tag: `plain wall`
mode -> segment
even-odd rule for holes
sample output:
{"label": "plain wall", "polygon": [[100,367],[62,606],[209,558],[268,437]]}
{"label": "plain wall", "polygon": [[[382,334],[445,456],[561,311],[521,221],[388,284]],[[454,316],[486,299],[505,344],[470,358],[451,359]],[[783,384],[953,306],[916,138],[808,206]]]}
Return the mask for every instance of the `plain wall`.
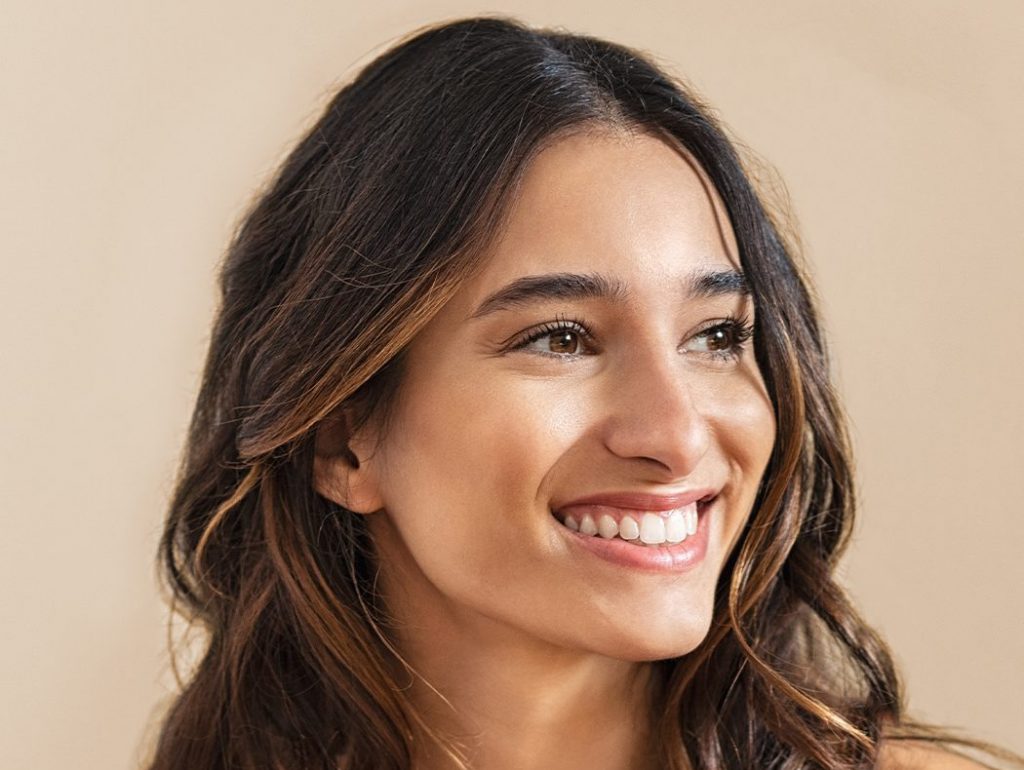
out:
{"label": "plain wall", "polygon": [[134,768],[157,705],[173,688],[165,651],[165,610],[152,566],[159,528],[196,387],[213,307],[215,268],[234,224],[255,190],[344,79],[398,37],[427,22],[490,11],[606,37],[650,51],[715,105],[738,139],[775,167],[788,187],[822,303],[857,449],[863,510],[844,572],[851,591],[897,651],[918,714],[1023,751],[1024,511],[1016,485],[1024,476],[1024,326],[1021,322],[1024,86],[1024,4],[1017,0],[970,3],[924,0],[849,3],[787,0],[772,3],[654,2],[642,4],[523,0],[496,7],[464,2],[256,2],[252,0],[60,3],[7,0],[0,25],[2,288],[3,525],[0,540],[3,632],[0,636],[0,767],[19,768]]}

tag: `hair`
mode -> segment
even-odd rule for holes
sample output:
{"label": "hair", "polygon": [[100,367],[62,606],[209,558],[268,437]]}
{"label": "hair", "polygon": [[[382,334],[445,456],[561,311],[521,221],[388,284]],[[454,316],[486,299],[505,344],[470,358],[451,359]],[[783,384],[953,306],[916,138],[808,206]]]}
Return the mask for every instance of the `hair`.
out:
{"label": "hair", "polygon": [[754,346],[779,428],[751,516],[719,579],[711,632],[692,654],[653,663],[658,681],[654,740],[662,768],[726,769],[873,768],[883,736],[939,737],[906,719],[898,676],[885,645],[854,609],[833,576],[851,530],[855,505],[850,451],[809,284],[724,130],[689,90],[635,51],[595,38],[529,28],[504,18],[475,18],[427,28],[382,54],[336,95],[241,222],[220,272],[221,297],[200,390],[160,549],[175,604],[205,629],[206,649],[166,715],[150,767],[154,770],[337,768],[340,756],[352,770],[411,767],[415,742],[426,735],[462,767],[458,745],[429,728],[402,691],[411,671],[393,642],[385,600],[374,590],[374,549],[363,519],[316,493],[312,480],[316,430],[346,408],[363,420],[386,415],[401,381],[404,349],[474,270],[506,216],[524,170],[539,151],[569,132],[606,129],[647,132],[678,144],[701,165],[725,204],[758,314]]}

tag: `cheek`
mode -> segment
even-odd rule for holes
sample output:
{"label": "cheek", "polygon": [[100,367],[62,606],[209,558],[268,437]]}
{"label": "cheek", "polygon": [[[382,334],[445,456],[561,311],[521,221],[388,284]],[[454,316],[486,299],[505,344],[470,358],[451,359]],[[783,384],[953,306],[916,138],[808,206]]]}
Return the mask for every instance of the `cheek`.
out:
{"label": "cheek", "polygon": [[[554,405],[521,383],[514,387],[477,382],[467,384],[465,376],[457,382],[442,381],[431,387],[422,386],[404,396],[385,447],[384,504],[413,554],[440,569],[490,571],[500,562],[495,555],[507,555],[510,542],[529,540],[550,523],[542,516],[546,511],[539,495],[548,473],[574,439],[577,424]],[[452,560],[451,554],[457,551],[460,558]]]}
{"label": "cheek", "polygon": [[556,465],[576,440],[577,421],[573,411],[545,398],[539,381],[467,384],[463,381],[421,387],[401,400],[385,451],[384,501],[387,512],[375,536],[382,563],[401,587],[394,596],[410,596],[407,612],[421,618],[466,609],[525,628],[546,638],[563,627],[565,618],[575,617],[578,625],[587,625],[576,602],[565,597],[550,597],[550,587],[566,579],[564,559],[546,497],[546,483]]}
{"label": "cheek", "polygon": [[760,375],[756,371],[731,378],[705,390],[702,411],[713,433],[715,447],[721,454],[721,461],[729,467],[729,484],[724,492],[727,502],[720,532],[723,549],[719,557],[722,564],[734,546],[746,522],[750,517],[755,499],[775,442],[776,426],[774,411]]}
{"label": "cheek", "polygon": [[774,445],[776,434],[774,411],[762,379],[757,371],[743,370],[727,381],[710,388],[705,392],[703,413],[714,431],[716,440],[727,459],[741,475],[745,485],[750,481],[756,487],[766,466]]}

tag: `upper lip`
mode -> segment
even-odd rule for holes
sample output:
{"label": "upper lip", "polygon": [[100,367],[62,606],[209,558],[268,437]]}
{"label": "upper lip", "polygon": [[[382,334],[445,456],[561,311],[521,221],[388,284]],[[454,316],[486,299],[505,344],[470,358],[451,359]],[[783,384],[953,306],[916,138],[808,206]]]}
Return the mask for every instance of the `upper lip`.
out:
{"label": "upper lip", "polygon": [[590,495],[572,500],[559,506],[556,510],[560,510],[574,506],[589,505],[599,505],[639,511],[664,511],[677,509],[715,496],[719,490],[707,487],[693,489],[671,494],[662,495],[634,492],[607,492]]}

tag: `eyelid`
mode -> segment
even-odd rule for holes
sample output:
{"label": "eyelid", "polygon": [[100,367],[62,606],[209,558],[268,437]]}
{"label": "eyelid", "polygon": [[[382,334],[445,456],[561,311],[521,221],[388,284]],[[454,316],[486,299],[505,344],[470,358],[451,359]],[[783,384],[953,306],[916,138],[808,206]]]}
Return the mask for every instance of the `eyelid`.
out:
{"label": "eyelid", "polygon": [[[686,336],[677,349],[681,352],[692,353],[716,360],[734,360],[742,355],[754,333],[754,324],[747,314],[739,316],[730,314],[728,316],[707,320]],[[583,320],[559,314],[552,320],[535,325],[519,332],[499,344],[503,352],[512,352],[525,349],[528,345],[546,336],[562,331],[571,331],[579,335],[583,344],[592,350],[590,352],[572,353],[559,353],[540,351],[532,351],[539,355],[562,359],[572,359],[593,354],[596,347],[596,340],[587,322]],[[685,349],[689,342],[721,327],[730,329],[734,337],[732,344],[726,349],[714,351],[689,351]]]}
{"label": "eyelid", "polygon": [[743,330],[753,330],[753,324],[748,315],[729,315],[712,319],[703,322],[693,331],[686,337],[686,341],[708,331],[724,326],[731,326]]}
{"label": "eyelid", "polygon": [[[509,352],[523,349],[532,342],[559,331],[568,330],[579,334],[583,343],[590,347],[595,347],[595,339],[586,321],[576,318],[559,314],[551,321],[547,321],[525,329],[500,343],[502,350]],[[574,357],[587,354],[568,354],[548,353],[551,357],[563,358]]]}
{"label": "eyelid", "polygon": [[747,344],[753,337],[755,329],[755,324],[748,315],[737,316],[731,314],[727,317],[711,320],[703,324],[688,336],[680,345],[680,349],[684,349],[689,342],[714,330],[727,327],[731,329],[736,338],[733,343],[727,350],[715,351],[696,351],[694,352],[718,359],[735,359],[740,357],[747,348]]}

